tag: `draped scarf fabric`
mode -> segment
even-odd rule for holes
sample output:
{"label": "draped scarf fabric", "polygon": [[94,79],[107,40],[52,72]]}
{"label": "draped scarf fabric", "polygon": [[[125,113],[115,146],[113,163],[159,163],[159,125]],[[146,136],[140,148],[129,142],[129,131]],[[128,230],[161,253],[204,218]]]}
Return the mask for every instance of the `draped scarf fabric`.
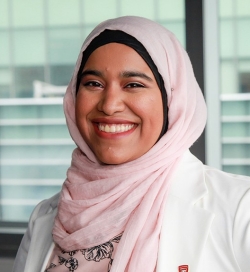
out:
{"label": "draped scarf fabric", "polygon": [[163,214],[171,179],[179,160],[183,154],[197,139],[203,131],[206,121],[206,108],[203,96],[195,79],[190,61],[185,51],[171,32],[156,23],[144,18],[131,16],[126,16],[103,22],[92,31],[83,44],[81,52],[85,50],[92,39],[106,29],[119,30],[126,32],[141,42],[149,53],[163,78],[168,99],[168,115],[169,123],[168,130],[156,144],[143,156],[133,161],[119,165],[102,165],[82,138],[77,128],[75,120],[75,94],[77,73],[81,64],[82,52],[79,56],[72,79],[67,89],[64,100],[64,109],[69,131],[78,148],[74,150],[72,157],[72,163],[67,173],[67,178],[63,186],[53,230],[54,241],[63,249],[69,251],[86,248],[104,243],[119,233],[123,232],[112,266],[111,271],[116,272],[127,271],[131,272],[138,271],[151,272],[155,270],[157,260],[158,246]]}

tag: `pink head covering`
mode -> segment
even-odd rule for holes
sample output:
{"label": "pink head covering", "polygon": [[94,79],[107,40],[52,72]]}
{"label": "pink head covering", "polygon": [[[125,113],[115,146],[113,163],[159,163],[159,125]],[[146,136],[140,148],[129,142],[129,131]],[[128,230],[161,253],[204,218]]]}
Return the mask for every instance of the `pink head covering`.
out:
{"label": "pink head covering", "polygon": [[[206,121],[206,108],[203,96],[194,76],[192,67],[187,54],[173,34],[163,27],[145,18],[129,16],[106,21],[97,26],[85,40],[76,64],[75,70],[64,99],[64,108],[68,127],[71,135],[78,147],[73,153],[72,164],[67,173],[67,178],[63,186],[53,231],[54,240],[59,246],[68,251],[96,246],[107,241],[118,234],[124,231],[122,238],[119,244],[111,270],[116,272],[127,271],[154,271],[157,259],[159,237],[164,209],[171,177],[181,156],[197,139],[203,131]],[[168,99],[168,116],[169,124],[167,133],[143,156],[133,161],[119,165],[101,165],[78,131],[75,120],[75,90],[77,73],[81,64],[82,54],[93,38],[106,29],[120,30],[133,36],[144,45],[157,67],[164,81]]]}

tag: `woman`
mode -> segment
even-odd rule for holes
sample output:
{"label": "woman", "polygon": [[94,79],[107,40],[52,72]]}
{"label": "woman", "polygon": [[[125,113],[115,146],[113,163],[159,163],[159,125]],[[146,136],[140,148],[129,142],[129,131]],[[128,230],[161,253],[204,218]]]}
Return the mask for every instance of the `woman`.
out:
{"label": "woman", "polygon": [[78,147],[72,154],[72,164],[67,173],[67,177],[60,194],[42,202],[35,209],[30,220],[29,227],[20,247],[14,268],[14,272],[67,271],[115,272],[156,271],[206,271],[249,271],[250,263],[250,229],[249,225],[250,179],[246,177],[231,175],[212,169],[204,165],[187,150],[197,140],[204,128],[206,120],[206,109],[203,97],[195,78],[188,56],[174,36],[163,27],[147,19],[136,17],[122,17],[113,20],[109,20],[96,27],[83,44],[72,79],[68,87],[64,101],[64,108],[68,127],[71,135]]}

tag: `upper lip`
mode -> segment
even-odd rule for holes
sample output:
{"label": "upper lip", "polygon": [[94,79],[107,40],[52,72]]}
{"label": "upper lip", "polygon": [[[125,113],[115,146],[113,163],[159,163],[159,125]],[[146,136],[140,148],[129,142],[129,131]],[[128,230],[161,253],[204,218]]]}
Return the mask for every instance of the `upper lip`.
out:
{"label": "upper lip", "polygon": [[100,117],[102,118],[96,118],[92,119],[92,122],[95,123],[113,124],[134,124],[136,123],[128,120],[126,120],[119,118],[106,118]]}

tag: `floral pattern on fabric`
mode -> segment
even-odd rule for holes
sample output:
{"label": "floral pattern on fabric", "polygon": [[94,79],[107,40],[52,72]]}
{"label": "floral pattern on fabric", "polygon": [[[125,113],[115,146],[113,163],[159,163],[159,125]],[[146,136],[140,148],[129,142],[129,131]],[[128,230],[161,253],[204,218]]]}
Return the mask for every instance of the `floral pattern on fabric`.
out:
{"label": "floral pattern on fabric", "polygon": [[52,263],[50,263],[50,264],[46,270],[44,271],[46,272],[50,271],[48,270],[54,267],[56,267],[56,265]]}
{"label": "floral pattern on fabric", "polygon": [[93,261],[98,262],[103,259],[108,258],[110,259],[112,255],[114,248],[112,242],[107,242],[107,243],[87,249],[85,249],[81,250],[82,254],[84,255],[85,259],[89,261]]}
{"label": "floral pattern on fabric", "polygon": [[71,256],[74,256],[79,250],[72,251],[68,252],[63,250],[62,251],[63,254],[67,253]]}
{"label": "floral pattern on fabric", "polygon": [[64,264],[69,270],[70,272],[74,272],[78,267],[78,260],[74,258],[70,257],[68,260],[63,258],[64,257],[58,256],[59,258],[59,264],[62,265]]}
{"label": "floral pattern on fabric", "polygon": [[[75,272],[79,267],[83,268],[86,266],[86,262],[92,262],[92,265],[95,266],[95,263],[99,263],[104,260],[106,260],[101,267],[102,267],[101,272],[105,271],[110,272],[111,267],[113,262],[114,253],[116,246],[119,242],[123,234],[119,234],[119,235],[113,238],[107,242],[100,245],[85,249],[70,251],[68,252],[60,249],[59,254],[54,254],[58,248],[58,247],[54,250],[51,257],[52,257],[45,271],[46,272],[55,272],[60,271]],[[95,271],[99,271],[99,268],[96,267]],[[57,260],[57,265],[55,261],[55,260]],[[84,262],[82,257],[84,257]]]}

